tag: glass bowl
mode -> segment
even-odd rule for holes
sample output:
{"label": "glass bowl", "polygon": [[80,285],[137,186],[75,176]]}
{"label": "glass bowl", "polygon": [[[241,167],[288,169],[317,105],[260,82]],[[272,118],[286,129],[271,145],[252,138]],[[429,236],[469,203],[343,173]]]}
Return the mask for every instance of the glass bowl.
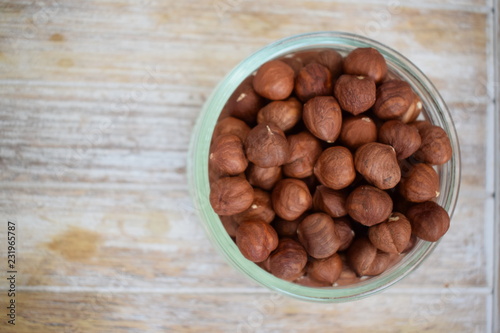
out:
{"label": "glass bowl", "polygon": [[248,277],[263,286],[290,296],[304,300],[324,302],[341,302],[359,299],[381,291],[396,283],[413,271],[432,253],[439,243],[418,240],[412,250],[406,254],[393,266],[381,274],[346,286],[319,288],[303,286],[277,278],[243,257],[236,245],[225,230],[217,214],[212,210],[209,200],[208,154],[213,130],[224,105],[238,85],[267,61],[300,51],[334,48],[344,56],[352,50],[361,47],[374,47],[385,57],[390,73],[408,82],[421,99],[424,111],[420,118],[424,118],[445,130],[449,137],[452,145],[453,155],[450,161],[437,168],[440,180],[440,195],[436,201],[452,216],[458,196],[460,181],[460,158],[459,145],[453,122],[446,104],[430,80],[413,64],[406,58],[389,47],[370,39],[354,34],[339,32],[316,32],[292,36],[279,40],[268,45],[251,55],[240,63],[220,82],[206,102],[203,108],[193,132],[188,159],[188,175],[190,192],[197,210],[209,237],[231,265]]}

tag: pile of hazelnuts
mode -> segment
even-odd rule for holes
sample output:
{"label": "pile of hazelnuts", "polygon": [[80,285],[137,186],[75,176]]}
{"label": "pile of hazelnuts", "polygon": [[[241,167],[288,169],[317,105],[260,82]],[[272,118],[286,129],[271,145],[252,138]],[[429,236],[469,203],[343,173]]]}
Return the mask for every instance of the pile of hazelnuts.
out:
{"label": "pile of hazelnuts", "polygon": [[238,86],[227,102],[214,129],[209,155],[210,203],[244,257],[276,276],[285,280],[316,287],[350,284],[363,277],[378,275],[397,262],[401,255],[410,251],[417,239],[434,242],[441,238],[449,228],[450,220],[448,213],[434,201],[440,194],[439,176],[434,167],[448,162],[452,156],[450,140],[443,129],[424,120],[416,120],[423,109],[422,101],[409,84],[388,71],[385,59],[375,48],[357,48],[345,56],[332,49],[299,52],[267,62]]}

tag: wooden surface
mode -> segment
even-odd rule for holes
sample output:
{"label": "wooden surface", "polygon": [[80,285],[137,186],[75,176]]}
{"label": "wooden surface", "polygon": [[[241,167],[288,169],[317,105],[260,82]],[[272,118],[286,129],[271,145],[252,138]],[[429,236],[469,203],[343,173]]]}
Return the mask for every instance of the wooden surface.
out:
{"label": "wooden surface", "polygon": [[[494,294],[498,255],[494,240],[494,112],[495,69],[495,19],[492,0],[412,0],[388,5],[386,1],[248,1],[244,0],[168,1],[151,0],[63,1],[0,0],[0,179],[1,309],[7,305],[6,244],[7,220],[17,222],[17,325],[6,325],[4,310],[1,311],[0,332],[375,332],[495,332],[494,321],[498,316]],[[229,266],[210,244],[195,213],[187,191],[186,160],[191,131],[204,101],[223,76],[242,59],[271,41],[288,35],[319,30],[340,30],[364,34],[397,49],[427,73],[449,105],[458,130],[462,153],[462,187],[451,229],[432,256],[416,272],[384,293],[353,303],[332,305],[311,304],[279,296],[252,283]]]}

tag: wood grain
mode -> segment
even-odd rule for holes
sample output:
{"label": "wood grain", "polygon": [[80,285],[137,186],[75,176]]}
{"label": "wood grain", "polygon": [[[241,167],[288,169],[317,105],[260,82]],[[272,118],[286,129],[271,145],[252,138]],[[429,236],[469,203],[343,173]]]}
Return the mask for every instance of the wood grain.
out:
{"label": "wood grain", "polygon": [[[415,0],[389,3],[379,0],[349,1],[274,1],[214,0],[173,2],[153,0],[59,1],[0,1],[0,220],[17,220],[19,231],[18,324],[13,330],[1,322],[1,332],[208,332],[276,332],[280,331],[389,332],[492,332],[494,271],[499,250],[495,253],[493,211],[498,203],[493,197],[492,136],[495,109],[493,69],[499,69],[492,52],[495,46],[493,4],[492,0]],[[414,273],[383,294],[353,303],[334,305],[311,304],[276,296],[249,280],[228,265],[207,238],[187,193],[186,159],[191,132],[202,105],[221,78],[242,59],[272,41],[289,35],[320,30],[337,30],[364,34],[380,41],[403,53],[426,73],[447,101],[460,138],[462,158],[461,194],[450,231],[430,258]],[[0,250],[2,266],[6,255],[2,245]],[[5,239],[5,229],[1,227],[0,239]],[[0,306],[7,300],[2,291]]]}

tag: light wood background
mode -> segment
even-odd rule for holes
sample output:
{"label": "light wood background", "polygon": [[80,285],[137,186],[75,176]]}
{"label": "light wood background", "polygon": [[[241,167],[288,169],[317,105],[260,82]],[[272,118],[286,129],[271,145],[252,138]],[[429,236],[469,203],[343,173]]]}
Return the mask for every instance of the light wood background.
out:
{"label": "light wood background", "polygon": [[[493,0],[328,1],[186,0],[140,0],[64,1],[0,0],[0,260],[0,332],[415,332],[497,332],[498,300],[494,296],[496,252],[494,238],[494,100],[495,76],[496,19]],[[450,231],[433,254],[415,273],[384,293],[350,304],[311,304],[279,296],[254,284],[230,267],[208,241],[188,195],[186,169],[187,150],[193,125],[207,96],[226,73],[242,59],[272,41],[293,34],[320,30],[340,30],[368,35],[400,51],[426,72],[448,102],[460,137],[463,163],[461,194]],[[6,325],[6,220],[17,221],[18,234],[17,319],[15,327]]]}

